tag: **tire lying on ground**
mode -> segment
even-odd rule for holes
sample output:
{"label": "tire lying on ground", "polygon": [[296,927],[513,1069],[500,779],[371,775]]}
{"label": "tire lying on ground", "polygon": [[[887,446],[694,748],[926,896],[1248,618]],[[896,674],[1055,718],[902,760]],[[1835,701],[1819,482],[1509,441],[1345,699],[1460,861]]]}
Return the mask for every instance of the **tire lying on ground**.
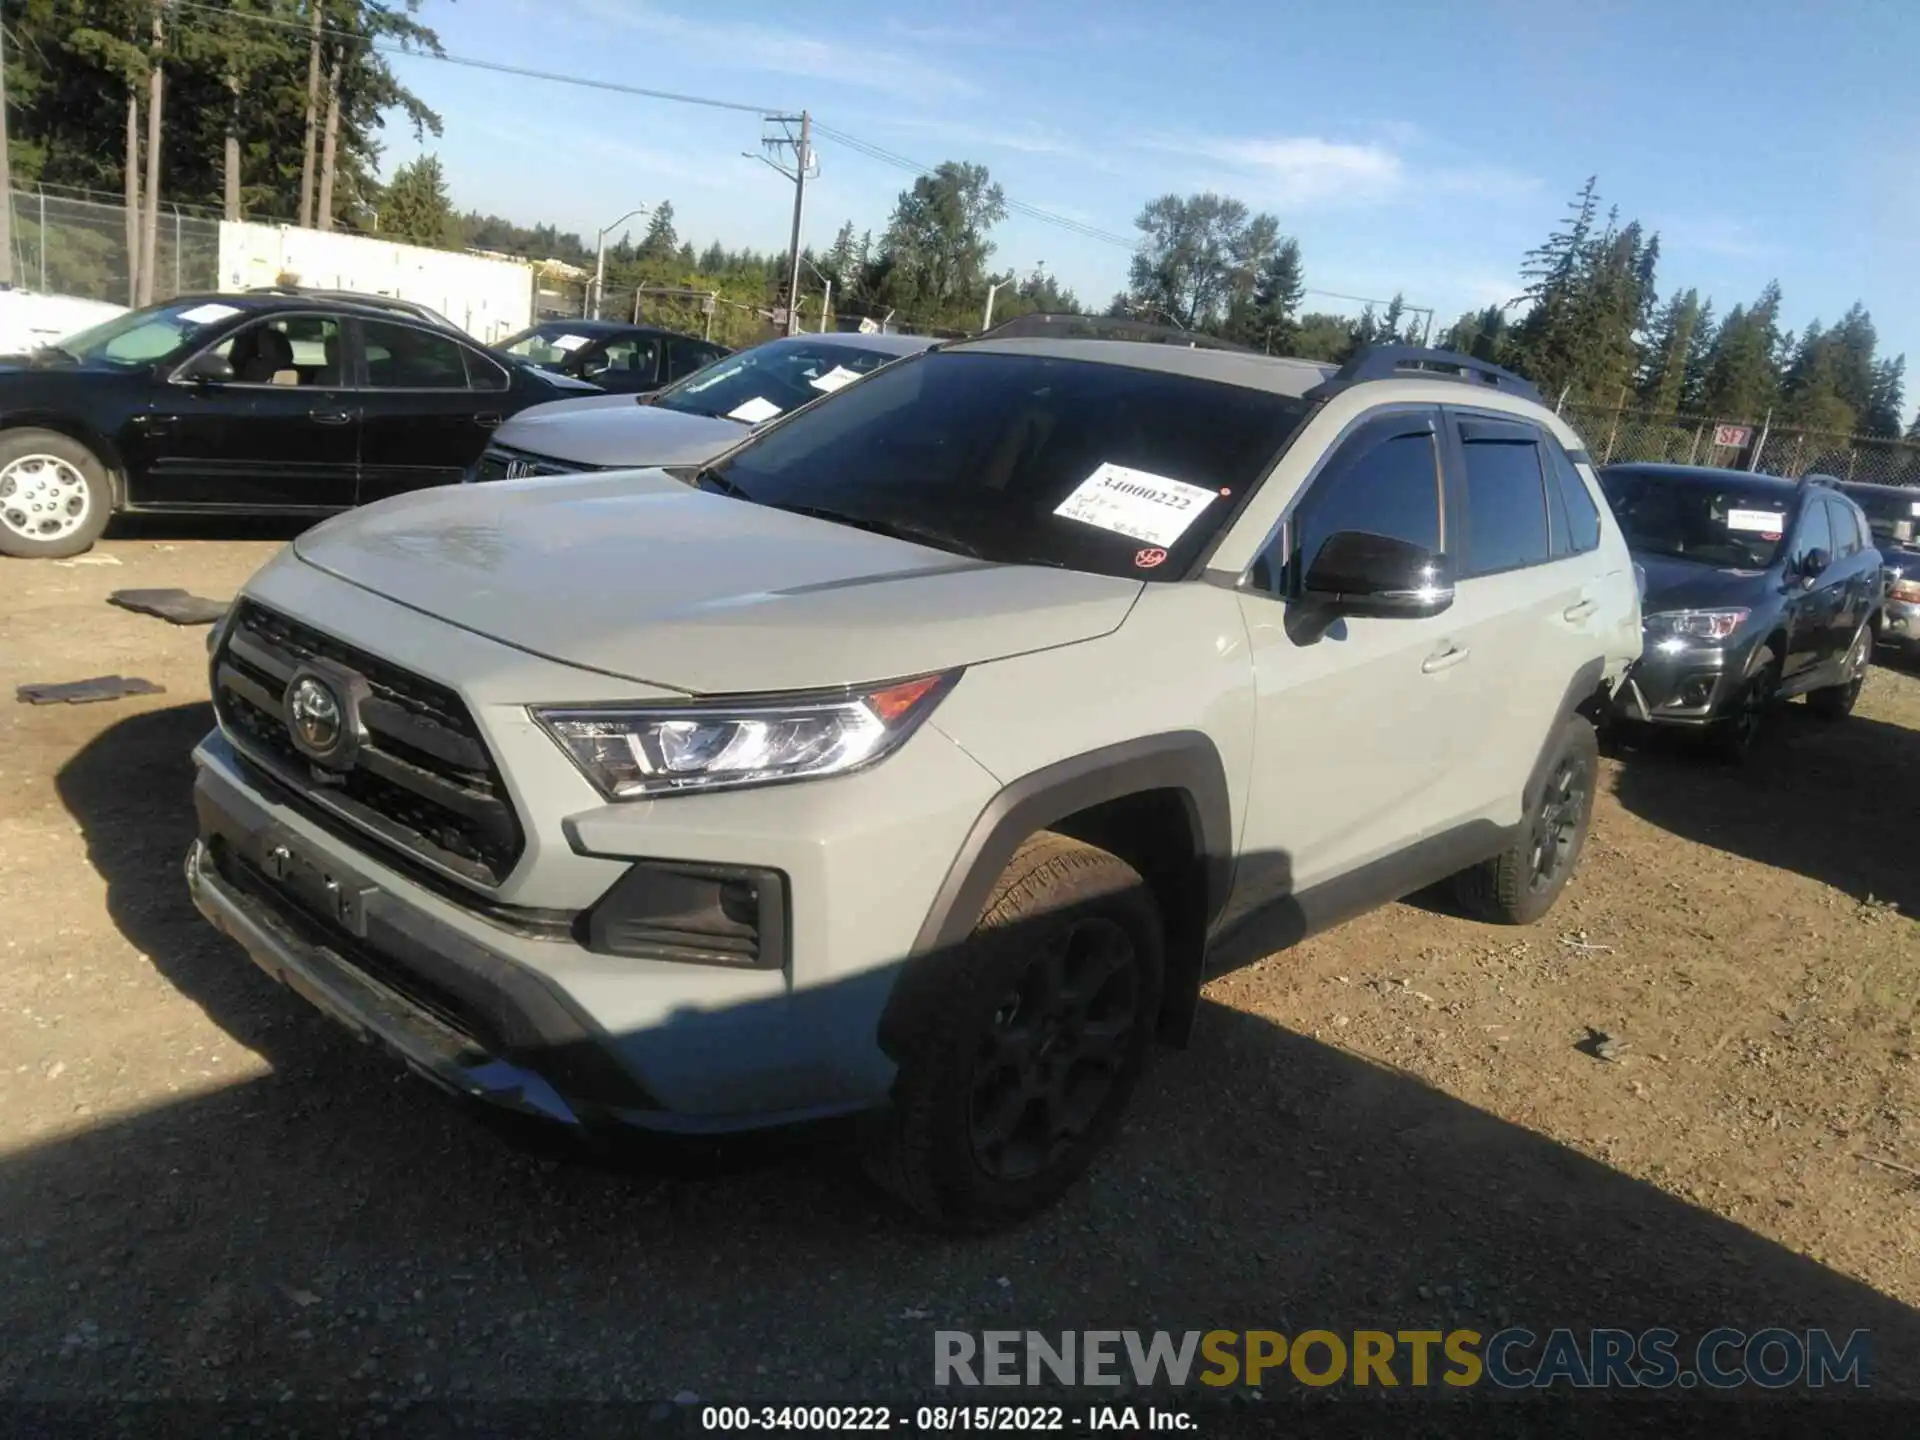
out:
{"label": "tire lying on ground", "polygon": [[103,532],[113,509],[113,484],[108,469],[88,447],[66,435],[44,429],[24,428],[0,432],[0,554],[22,558],[64,558],[87,552]]}

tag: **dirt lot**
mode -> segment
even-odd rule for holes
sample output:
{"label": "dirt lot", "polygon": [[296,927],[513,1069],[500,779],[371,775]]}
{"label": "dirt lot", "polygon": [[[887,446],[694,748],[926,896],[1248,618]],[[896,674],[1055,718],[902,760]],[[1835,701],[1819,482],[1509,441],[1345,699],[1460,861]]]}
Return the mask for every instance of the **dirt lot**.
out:
{"label": "dirt lot", "polygon": [[[187,749],[205,730],[204,635],[104,605],[113,587],[177,585],[225,598],[278,540],[147,532],[103,545],[94,564],[0,564],[0,1399],[369,1400],[387,1409],[446,1398],[893,1399],[927,1391],[935,1328],[1497,1328],[1503,1324],[1871,1328],[1877,1391],[1920,1391],[1920,857],[1920,677],[1877,668],[1854,719],[1824,728],[1793,706],[1754,771],[1742,777],[1666,747],[1605,762],[1606,792],[1582,870],[1546,924],[1511,932],[1403,904],[1213,982],[1194,1046],[1157,1064],[1121,1147],[1068,1203],[1021,1231],[969,1244],[928,1238],[867,1189],[829,1144],[773,1155],[742,1147],[704,1158],[640,1153],[618,1173],[520,1153],[272,985],[190,911],[178,867],[191,833]],[[118,672],[164,683],[164,696],[71,708],[12,704],[15,684]],[[1612,1061],[1591,1054],[1590,1026],[1624,1043]]]}

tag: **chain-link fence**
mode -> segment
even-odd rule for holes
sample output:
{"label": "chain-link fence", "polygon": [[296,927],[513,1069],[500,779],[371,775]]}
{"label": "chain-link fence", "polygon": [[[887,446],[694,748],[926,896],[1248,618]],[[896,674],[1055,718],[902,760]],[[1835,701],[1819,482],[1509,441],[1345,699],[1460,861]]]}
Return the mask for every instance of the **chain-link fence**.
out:
{"label": "chain-link fence", "polygon": [[1702,416],[1568,405],[1562,414],[1582,435],[1598,465],[1629,460],[1749,468],[1789,478],[1815,472],[1867,483],[1920,485],[1920,443]]}
{"label": "chain-link fence", "polygon": [[[134,302],[130,281],[128,212],[124,206],[102,201],[18,190],[10,193],[15,283],[23,288],[121,304]],[[219,220],[187,213],[163,203],[158,220],[153,295],[154,300],[219,288]]]}

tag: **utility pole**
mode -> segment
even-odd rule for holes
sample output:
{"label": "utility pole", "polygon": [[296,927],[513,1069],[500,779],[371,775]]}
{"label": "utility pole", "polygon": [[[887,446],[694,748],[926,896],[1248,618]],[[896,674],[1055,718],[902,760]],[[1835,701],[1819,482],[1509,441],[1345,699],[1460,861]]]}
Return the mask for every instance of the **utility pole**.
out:
{"label": "utility pole", "polygon": [[[795,191],[786,299],[785,334],[798,334],[798,294],[802,256],[802,230],[807,179],[817,173],[810,141],[811,130],[810,113],[803,111],[799,116],[768,116],[762,138],[763,154],[756,156],[793,183]],[[790,150],[795,158],[791,169],[771,158],[772,152]]]}
{"label": "utility pole", "polygon": [[592,319],[602,319],[602,305],[604,285],[606,248],[605,242],[606,236],[614,227],[647,212],[647,207],[643,205],[633,209],[599,229],[596,242],[596,264],[592,298]]}
{"label": "utility pole", "polygon": [[1008,282],[995,282],[990,284],[989,291],[985,305],[981,329],[983,334],[991,328],[992,317],[997,290],[1004,287]]}
{"label": "utility pole", "polygon": [[[4,27],[0,25],[0,287],[11,287],[13,282],[12,193],[7,119],[8,101],[5,76]],[[41,244],[45,244],[43,227]]]}

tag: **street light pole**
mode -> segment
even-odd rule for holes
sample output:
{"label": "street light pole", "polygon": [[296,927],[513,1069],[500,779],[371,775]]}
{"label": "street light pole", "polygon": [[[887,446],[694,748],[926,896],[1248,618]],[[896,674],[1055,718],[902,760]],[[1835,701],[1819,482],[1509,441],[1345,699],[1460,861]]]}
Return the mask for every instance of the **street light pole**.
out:
{"label": "street light pole", "polygon": [[599,229],[597,240],[597,252],[595,276],[593,290],[593,319],[600,319],[603,295],[605,262],[605,236],[615,227],[634,217],[645,213],[648,207],[641,205]]}
{"label": "street light pole", "polygon": [[991,322],[997,290],[1010,282],[993,282],[990,286],[983,317],[982,326],[982,333],[991,328]]}
{"label": "street light pole", "polygon": [[792,226],[786,333],[790,335],[798,333],[798,292],[802,254],[802,229],[808,168],[810,161],[810,114],[803,109],[800,119],[799,137],[796,149],[795,194]]}

